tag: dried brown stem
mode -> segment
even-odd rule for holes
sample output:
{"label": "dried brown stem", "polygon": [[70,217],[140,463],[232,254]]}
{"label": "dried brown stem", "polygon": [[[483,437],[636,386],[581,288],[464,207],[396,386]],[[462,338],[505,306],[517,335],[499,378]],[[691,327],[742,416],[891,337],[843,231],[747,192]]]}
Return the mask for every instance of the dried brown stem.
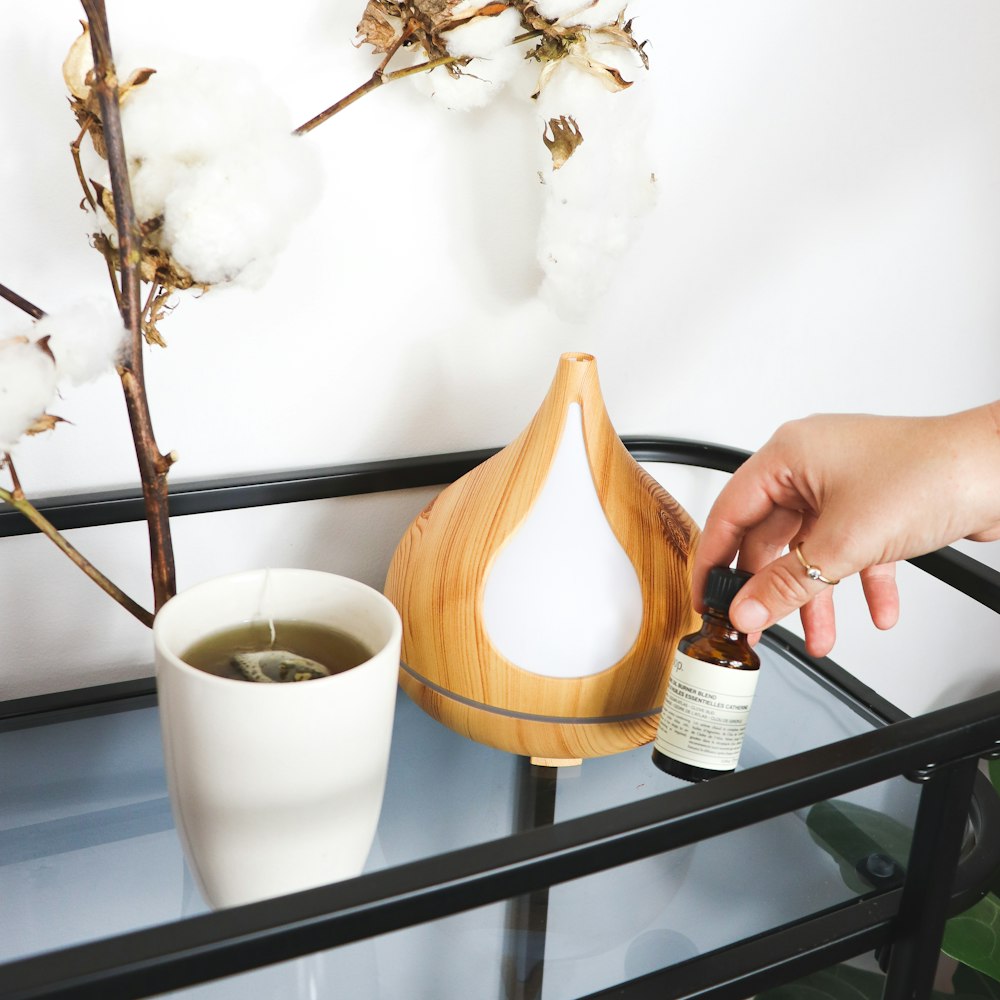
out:
{"label": "dried brown stem", "polygon": [[80,131],[76,139],[70,145],[71,152],[75,170],[86,200],[92,211],[97,212],[97,204],[92,191],[84,173],[80,154],[82,141],[88,130],[84,127]]}
{"label": "dried brown stem", "polygon": [[37,320],[45,317],[45,312],[41,309],[4,285],[0,284],[0,298],[4,299],[23,311]]}
{"label": "dried brown stem", "polygon": [[110,282],[112,286],[114,295],[119,312],[123,312],[123,299],[121,290],[119,285],[115,268],[112,260],[105,256],[105,261],[108,272]]}
{"label": "dried brown stem", "polygon": [[[308,133],[354,103],[362,97],[388,83],[449,65],[465,65],[471,60],[467,57],[444,56],[389,73],[385,72],[387,64],[414,30],[414,24],[412,20],[387,53],[370,79],[350,93],[296,129],[293,134],[302,135]],[[515,45],[540,36],[542,32],[538,30],[531,30],[523,33],[512,40],[511,44]]]}
{"label": "dried brown stem", "polygon": [[10,453],[6,452],[3,460],[0,464],[0,468],[6,467],[10,475],[13,486],[13,495],[16,499],[20,499],[25,496]]}
{"label": "dried brown stem", "polygon": [[379,70],[366,82],[325,110],[296,129],[294,134],[306,134],[325,122],[367,94],[387,83],[424,72],[428,72],[440,66],[467,63],[469,59],[447,56],[387,73]]}
{"label": "dried brown stem", "polygon": [[141,315],[144,322],[148,322],[149,318],[152,314],[154,304],[160,292],[160,285],[155,281],[150,284],[149,291],[145,302],[142,306]]}
{"label": "dried brown stem", "polygon": [[94,87],[100,106],[113,194],[120,259],[121,283],[121,314],[129,334],[119,369],[136,450],[147,518],[155,609],[159,609],[177,590],[169,519],[167,475],[172,458],[161,453],[155,441],[145,388],[142,357],[141,286],[139,271],[141,236],[131,194],[120,116],[118,83],[112,55],[107,17],[104,0],[81,0],[89,23],[94,62]]}
{"label": "dried brown stem", "polygon": [[156,344],[160,346],[165,346],[165,342],[159,332],[158,327],[158,322],[169,309],[168,302],[174,290],[171,286],[164,285],[154,281],[151,285],[150,292],[142,311],[142,326],[144,338],[148,344]]}
{"label": "dried brown stem", "polygon": [[[0,461],[0,469],[6,468],[10,476],[13,488],[10,492],[0,487],[0,501],[6,502],[30,521],[107,593],[144,624],[151,627],[153,616],[125,593],[95,567],[90,561],[71,545],[51,523],[27,500],[10,452],[5,452]],[[36,319],[44,318],[45,312],[4,286],[0,284],[0,296],[17,305]]]}
{"label": "dried brown stem", "polygon": [[[75,170],[86,201],[92,211],[96,215],[98,211],[98,205],[93,193],[84,173],[80,154],[82,141],[87,132],[87,128],[83,127],[74,142],[70,144],[70,148]],[[113,263],[106,254],[103,254],[119,311],[122,311],[122,297]]]}
{"label": "dried brown stem", "polygon": [[383,59],[375,71],[373,75],[380,76],[383,74],[389,63],[402,46],[411,38],[418,28],[418,23],[414,18],[410,18],[399,36],[386,51]]}
{"label": "dried brown stem", "polygon": [[[151,626],[153,621],[153,614],[137,603],[94,567],[92,563],[68,542],[44,515],[28,501],[24,497],[19,488],[12,492],[0,487],[0,499],[16,509],[73,561],[88,576],[144,625]],[[7,464],[16,484],[16,477],[7,455]]]}

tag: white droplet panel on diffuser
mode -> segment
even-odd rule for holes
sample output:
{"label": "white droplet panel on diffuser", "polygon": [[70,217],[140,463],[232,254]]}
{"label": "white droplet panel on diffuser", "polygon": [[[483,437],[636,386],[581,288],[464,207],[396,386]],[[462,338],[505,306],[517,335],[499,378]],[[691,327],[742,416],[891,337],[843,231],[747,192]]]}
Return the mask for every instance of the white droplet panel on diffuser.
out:
{"label": "white droplet panel on diffuser", "polygon": [[482,615],[491,643],[500,654],[522,669],[550,677],[575,678],[593,675],[611,667],[625,656],[639,635],[643,612],[641,588],[636,570],[611,529],[598,497],[586,452],[581,406],[574,402],[569,406],[559,446],[546,480],[527,517],[496,558],[484,585]]}

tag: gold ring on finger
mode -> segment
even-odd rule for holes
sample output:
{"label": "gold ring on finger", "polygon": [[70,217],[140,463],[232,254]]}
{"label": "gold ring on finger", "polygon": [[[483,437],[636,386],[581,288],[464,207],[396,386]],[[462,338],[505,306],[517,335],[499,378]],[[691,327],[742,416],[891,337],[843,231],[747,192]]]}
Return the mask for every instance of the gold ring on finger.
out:
{"label": "gold ring on finger", "polygon": [[801,546],[797,545],[793,550],[798,560],[804,569],[809,579],[829,585],[837,585],[841,580],[830,579],[824,576],[820,567],[810,564],[804,556],[801,550]]}

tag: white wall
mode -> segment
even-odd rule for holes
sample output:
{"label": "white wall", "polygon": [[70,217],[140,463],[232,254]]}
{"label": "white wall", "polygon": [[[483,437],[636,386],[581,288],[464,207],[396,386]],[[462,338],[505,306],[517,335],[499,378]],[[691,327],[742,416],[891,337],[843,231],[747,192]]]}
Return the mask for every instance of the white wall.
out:
{"label": "white wall", "polygon": [[[561,350],[595,352],[610,414],[620,432],[677,435],[757,448],[779,422],[817,409],[940,414],[1000,396],[1000,9],[988,0],[874,0],[681,3],[674,0],[632,0],[637,35],[650,38],[651,71],[642,83],[655,103],[650,133],[660,198],[607,293],[579,322],[560,318],[539,300],[535,242],[539,207],[535,123],[527,103],[510,95],[484,111],[459,114],[434,106],[403,83],[378,91],[311,135],[328,174],[325,195],[263,290],[185,299],[163,327],[170,349],[148,352],[150,393],[160,447],[181,453],[175,480],[504,444],[523,426],[544,393]],[[74,135],[59,69],[82,12],[73,0],[4,5],[0,50],[0,280],[48,310],[106,286],[103,261],[89,248],[67,145]],[[146,39],[194,53],[247,58],[265,70],[301,121],[366,79],[375,63],[349,44],[364,4],[322,3],[232,5],[108,0],[114,44],[139,48]],[[39,537],[0,540],[0,697],[14,697],[148,672],[148,636]],[[903,621],[893,636],[867,626],[856,587],[839,588],[845,632],[833,655],[910,711],[969,694],[1000,680],[997,622],[906,573]],[[357,501],[177,522],[180,585],[239,566],[295,562],[348,570],[378,584],[395,540],[426,497],[391,498],[385,510]],[[58,410],[73,423],[21,446],[15,456],[25,489],[35,496],[134,483],[134,462],[117,381],[110,377],[64,398]],[[147,600],[141,527],[76,532],[78,545]],[[677,476],[677,494],[702,518],[717,480]],[[0,302],[0,331],[18,319]]]}

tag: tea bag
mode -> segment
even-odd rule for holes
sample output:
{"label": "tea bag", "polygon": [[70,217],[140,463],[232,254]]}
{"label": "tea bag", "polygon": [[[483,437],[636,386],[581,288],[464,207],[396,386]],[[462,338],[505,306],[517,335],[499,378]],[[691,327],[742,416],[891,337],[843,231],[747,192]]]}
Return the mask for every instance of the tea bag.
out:
{"label": "tea bag", "polygon": [[238,654],[232,657],[232,663],[248,681],[268,683],[295,682],[329,676],[330,672],[324,665],[312,659],[284,650],[267,650]]}

